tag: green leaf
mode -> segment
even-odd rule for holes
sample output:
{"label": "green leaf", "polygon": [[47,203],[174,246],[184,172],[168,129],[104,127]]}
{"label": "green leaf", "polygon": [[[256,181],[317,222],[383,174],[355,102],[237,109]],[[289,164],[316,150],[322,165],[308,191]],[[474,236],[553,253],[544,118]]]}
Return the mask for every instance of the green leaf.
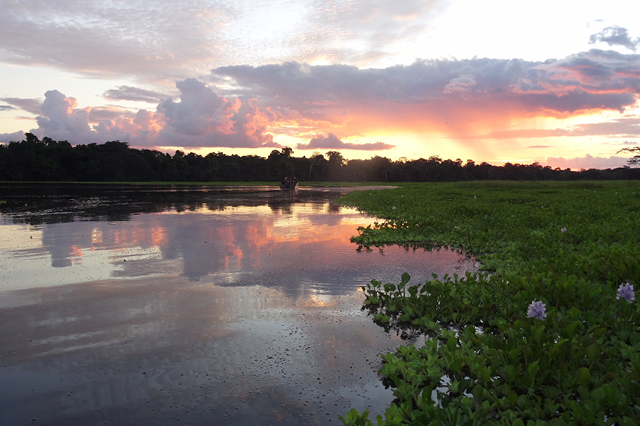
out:
{"label": "green leaf", "polygon": [[455,350],[455,349],[457,345],[457,339],[454,337],[450,337],[447,342],[447,347],[451,353],[452,352]]}
{"label": "green leaf", "polygon": [[578,370],[578,376],[577,380],[578,384],[583,385],[587,385],[591,377],[591,375],[589,369],[583,367]]}
{"label": "green leaf", "polygon": [[540,343],[543,337],[543,334],[545,329],[545,325],[542,325],[535,331],[534,336],[534,340],[539,343]]}

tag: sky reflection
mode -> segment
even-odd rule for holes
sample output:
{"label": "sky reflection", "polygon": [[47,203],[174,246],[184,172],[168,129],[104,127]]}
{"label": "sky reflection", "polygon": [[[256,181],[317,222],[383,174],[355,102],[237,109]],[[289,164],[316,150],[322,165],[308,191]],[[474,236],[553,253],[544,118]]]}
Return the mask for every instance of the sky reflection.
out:
{"label": "sky reflection", "polygon": [[[63,206],[38,214],[37,210],[5,212],[0,220],[0,385],[0,424],[22,425],[35,424],[59,425],[142,424],[249,425],[338,425],[338,416],[352,408],[380,413],[394,397],[378,380],[379,354],[394,350],[402,341],[398,335],[381,330],[360,308],[364,299],[359,287],[374,279],[397,282],[404,271],[411,273],[413,282],[423,282],[433,273],[463,273],[474,268],[473,260],[447,250],[431,252],[393,247],[361,253],[348,241],[358,226],[374,221],[352,210],[336,207],[329,202],[340,194],[321,196],[303,193],[292,199],[275,190],[237,194],[205,192],[176,194],[180,199],[141,202],[130,194],[115,203],[112,196],[92,198],[90,211]],[[87,206],[80,196],[73,203]]]}
{"label": "sky reflection", "polygon": [[[328,203],[301,202],[296,204],[221,207],[217,204],[212,209],[206,203],[192,209],[179,211],[175,208],[162,212],[131,216],[127,221],[79,221],[36,225],[4,224],[0,244],[0,289],[11,290],[103,280],[111,278],[125,279],[178,273],[193,281],[205,280],[223,285],[278,285],[273,280],[289,281],[315,283],[315,287],[338,295],[343,284],[334,282],[337,276],[342,281],[360,281],[360,272],[375,273],[381,264],[400,274],[404,271],[394,266],[425,261],[412,253],[406,254],[401,248],[386,248],[384,257],[377,253],[358,253],[348,241],[358,226],[372,223],[374,219],[363,216],[354,210],[333,206]],[[437,261],[450,263],[450,268],[459,268],[457,255],[440,254]],[[376,275],[370,278],[394,280],[398,277]]]}

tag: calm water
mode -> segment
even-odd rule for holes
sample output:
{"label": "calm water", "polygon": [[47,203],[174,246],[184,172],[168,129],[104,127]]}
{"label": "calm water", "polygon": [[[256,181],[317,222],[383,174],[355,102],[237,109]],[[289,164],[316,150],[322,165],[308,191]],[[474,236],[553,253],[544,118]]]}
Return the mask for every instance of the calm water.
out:
{"label": "calm water", "polygon": [[381,355],[404,343],[394,332],[385,333],[360,309],[364,299],[359,288],[374,279],[397,283],[403,271],[409,272],[416,284],[435,274],[474,271],[474,261],[450,251],[406,250],[397,246],[361,253],[349,241],[358,226],[373,223],[374,219],[330,203],[345,190],[301,189],[296,195],[268,187],[171,189],[164,187],[0,187],[0,200],[6,200],[0,214],[0,425],[272,425],[340,425],[338,416],[353,408],[381,413],[393,397],[377,376]]}

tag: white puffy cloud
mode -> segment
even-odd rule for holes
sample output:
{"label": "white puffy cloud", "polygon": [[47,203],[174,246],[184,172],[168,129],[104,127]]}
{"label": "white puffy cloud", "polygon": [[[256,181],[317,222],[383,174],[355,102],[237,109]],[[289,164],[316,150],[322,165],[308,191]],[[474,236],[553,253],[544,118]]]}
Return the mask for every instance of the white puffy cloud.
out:
{"label": "white puffy cloud", "polygon": [[157,112],[166,118],[166,125],[159,134],[160,142],[165,145],[172,145],[179,141],[180,145],[192,147],[279,147],[278,143],[274,144],[272,135],[266,133],[268,125],[277,117],[268,110],[261,109],[255,100],[235,98],[231,100],[219,96],[210,88],[200,81],[191,78],[177,83],[176,85],[180,92],[180,103],[169,99],[158,105]]}
{"label": "white puffy cloud", "polygon": [[176,83],[176,86],[180,92],[180,102],[175,102],[170,98],[158,105],[158,111],[167,117],[167,122],[177,133],[187,135],[220,134],[231,134],[233,124],[231,118],[238,110],[241,104],[239,98],[232,102],[218,96],[201,82],[192,78]]}
{"label": "white puffy cloud", "polygon": [[30,131],[41,138],[47,136],[55,140],[67,140],[74,144],[117,140],[129,142],[133,146],[238,147],[281,147],[267,130],[282,114],[260,106],[256,100],[235,98],[231,100],[219,96],[210,88],[196,79],[186,79],[175,84],[180,93],[178,102],[170,98],[158,104],[156,111],[140,110],[136,113],[112,107],[78,108],[77,100],[56,90],[45,92],[45,99],[40,108],[40,113],[36,118],[38,127]]}
{"label": "white puffy cloud", "polygon": [[93,135],[89,123],[89,109],[76,109],[77,104],[77,100],[71,97],[67,97],[57,90],[50,90],[45,93],[45,99],[40,108],[41,114],[35,118],[39,127],[31,132],[40,137],[47,136],[55,140],[66,140],[73,141],[82,140]]}

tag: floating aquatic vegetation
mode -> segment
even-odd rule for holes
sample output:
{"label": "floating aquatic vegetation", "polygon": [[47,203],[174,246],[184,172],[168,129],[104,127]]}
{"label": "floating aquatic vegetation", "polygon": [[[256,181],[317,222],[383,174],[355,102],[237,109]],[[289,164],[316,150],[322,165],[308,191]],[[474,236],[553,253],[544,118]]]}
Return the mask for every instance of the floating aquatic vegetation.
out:
{"label": "floating aquatic vegetation", "polygon": [[469,182],[440,184],[400,184],[400,189],[379,192],[369,198],[355,192],[343,197],[342,202],[387,220],[360,229],[352,240],[360,248],[396,243],[455,247],[474,254],[486,272],[430,278],[409,286],[409,276],[404,274],[398,284],[376,282],[364,287],[365,308],[378,325],[412,335],[412,343],[382,356],[381,376],[397,398],[374,423],[363,413],[352,410],[342,422],[347,425],[471,424],[640,424],[640,305],[635,304],[634,284],[640,279],[640,199],[632,195],[640,189],[640,182]]}

